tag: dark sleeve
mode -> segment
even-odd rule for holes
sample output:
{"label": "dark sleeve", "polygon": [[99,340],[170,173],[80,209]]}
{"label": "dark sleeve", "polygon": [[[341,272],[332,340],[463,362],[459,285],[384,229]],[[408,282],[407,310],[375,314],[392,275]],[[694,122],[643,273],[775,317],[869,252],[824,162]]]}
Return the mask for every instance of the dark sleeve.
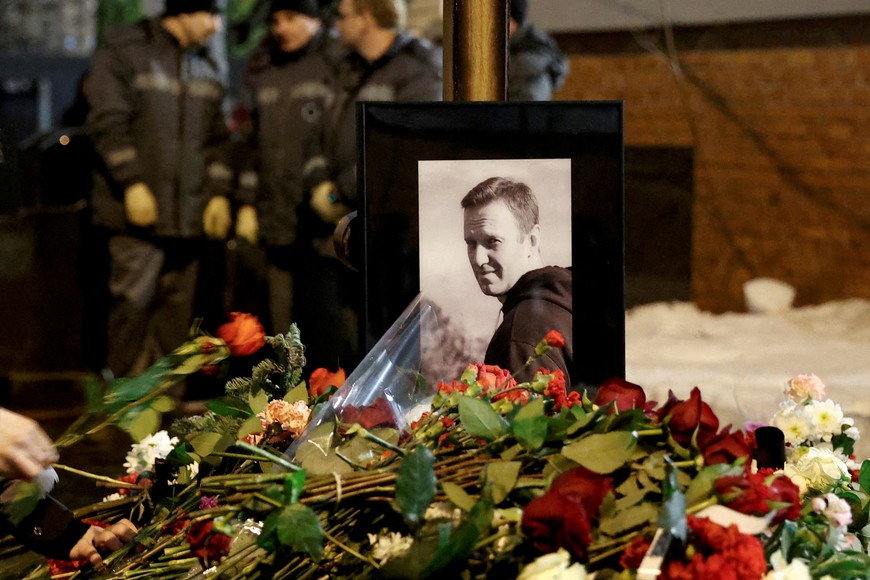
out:
{"label": "dark sleeve", "polygon": [[203,186],[209,197],[223,196],[230,197],[232,193],[234,174],[232,170],[230,161],[231,151],[231,142],[229,136],[229,131],[220,105],[221,99],[217,105],[213,107],[208,134],[203,150],[206,166],[206,174]]}
{"label": "dark sleeve", "polygon": [[103,160],[111,178],[116,182],[125,187],[142,180],[142,171],[138,149],[131,133],[131,117],[134,112],[134,97],[130,74],[117,50],[111,47],[98,50],[93,60],[91,76],[89,83],[89,100],[91,108],[87,121],[87,129],[96,150]]}
{"label": "dark sleeve", "polygon": [[432,47],[429,54],[421,54],[419,48],[417,56],[419,65],[406,82],[397,88],[395,98],[397,102],[412,102],[443,101],[443,79],[442,58],[438,48]]}
{"label": "dark sleeve", "polygon": [[70,551],[90,527],[86,524],[74,518],[72,512],[52,497],[48,496],[40,502],[30,515],[16,526],[12,526],[8,521],[4,521],[2,527],[5,532],[10,533],[23,545],[29,549],[50,558],[68,560]]}

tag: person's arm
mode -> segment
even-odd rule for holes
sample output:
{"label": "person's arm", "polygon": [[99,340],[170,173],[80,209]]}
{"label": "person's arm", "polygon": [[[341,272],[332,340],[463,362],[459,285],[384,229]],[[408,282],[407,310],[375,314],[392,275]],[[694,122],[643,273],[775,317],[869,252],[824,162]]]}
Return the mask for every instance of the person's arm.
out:
{"label": "person's arm", "polygon": [[0,474],[12,479],[20,479],[31,480],[57,460],[58,456],[50,438],[34,420],[0,407]]}

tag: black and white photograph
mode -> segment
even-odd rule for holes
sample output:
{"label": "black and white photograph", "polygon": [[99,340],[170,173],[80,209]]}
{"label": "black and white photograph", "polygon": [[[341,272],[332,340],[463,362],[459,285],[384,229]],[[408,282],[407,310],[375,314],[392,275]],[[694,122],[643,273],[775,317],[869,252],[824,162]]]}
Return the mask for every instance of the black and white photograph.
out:
{"label": "black and white photograph", "polygon": [[[571,266],[571,159],[484,159],[480,160],[436,160],[419,162],[420,291],[439,311],[439,330],[443,341],[462,345],[457,360],[443,360],[444,366],[454,369],[469,361],[483,361],[488,346],[502,320],[501,309],[504,298],[526,273],[547,266],[567,268]],[[537,209],[533,247],[525,254],[521,228],[513,223],[519,221],[513,210],[502,219],[498,215],[485,232],[489,242],[478,244],[466,238],[464,199],[474,190],[488,187],[492,200],[484,205],[509,207],[508,202],[498,203],[502,191],[525,185]],[[487,275],[496,279],[497,289],[485,280]],[[496,256],[495,245],[503,246]]]}

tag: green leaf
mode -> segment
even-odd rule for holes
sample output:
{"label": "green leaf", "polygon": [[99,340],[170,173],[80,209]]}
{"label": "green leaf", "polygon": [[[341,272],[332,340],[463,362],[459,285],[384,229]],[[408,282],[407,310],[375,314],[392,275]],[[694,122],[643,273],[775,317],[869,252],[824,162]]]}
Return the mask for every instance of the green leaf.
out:
{"label": "green leaf", "polygon": [[858,482],[861,487],[866,493],[870,494],[870,459],[868,459],[863,461],[859,471]]}
{"label": "green leaf", "polygon": [[289,547],[294,551],[307,553],[316,561],[321,560],[323,549],[323,533],[318,516],[308,507],[297,503],[282,508],[271,513],[265,520],[262,534],[257,543],[261,546],[267,547],[276,539],[281,545]]}
{"label": "green leaf", "polygon": [[625,431],[614,432],[588,435],[575,442],[563,447],[562,454],[590,470],[602,474],[608,474],[623,466],[632,455],[637,439],[631,432]]}
{"label": "green leaf", "polygon": [[198,434],[189,441],[195,453],[202,457],[206,457],[215,451],[222,438],[222,434],[211,432],[205,432]]}
{"label": "green leaf", "polygon": [[306,383],[302,382],[292,389],[285,395],[284,400],[285,401],[290,403],[294,403],[301,400],[307,401],[309,395]]}
{"label": "green leaf", "polygon": [[396,474],[396,499],[401,512],[407,521],[415,525],[421,521],[426,510],[436,495],[436,486],[437,482],[434,470],[434,456],[428,448],[421,445],[416,448],[402,460]]}
{"label": "green leaf", "polygon": [[167,455],[166,462],[170,465],[177,467],[194,463],[194,458],[189,454],[186,443],[180,443]]}
{"label": "green leaf", "polygon": [[161,413],[165,413],[171,411],[175,408],[175,403],[171,397],[165,396],[155,398],[150,404],[150,407],[156,411]]}
{"label": "green leaf", "polygon": [[134,441],[138,442],[159,429],[162,415],[156,410],[150,407],[139,406],[127,412],[117,420],[117,425],[129,434]]}
{"label": "green leaf", "polygon": [[218,415],[245,419],[255,414],[248,403],[235,397],[226,396],[206,402],[205,407]]}
{"label": "green leaf", "polygon": [[499,437],[505,432],[506,426],[505,420],[493,410],[490,404],[483,400],[466,396],[461,396],[458,401],[460,419],[469,435],[491,441]]}
{"label": "green leaf", "polygon": [[469,494],[459,485],[451,482],[442,482],[441,485],[442,489],[449,500],[459,508],[465,511],[470,511],[475,503],[475,499]]}
{"label": "green leaf", "polygon": [[474,505],[469,514],[469,518],[447,538],[442,538],[439,548],[432,559],[425,567],[422,576],[429,577],[435,572],[444,568],[454,561],[467,559],[474,552],[475,546],[479,540],[490,527],[493,514],[493,506],[490,500],[483,498]]}
{"label": "green leaf", "polygon": [[727,464],[716,464],[702,468],[688,486],[685,493],[687,506],[692,506],[709,498],[713,493],[715,486],[715,481],[721,477],[728,475],[738,475],[743,472],[741,468]]}
{"label": "green leaf", "polygon": [[244,439],[247,435],[255,433],[261,433],[263,430],[262,422],[258,416],[254,415],[246,419],[239,428],[236,435],[236,439]]}
{"label": "green leaf", "polygon": [[287,503],[296,503],[301,495],[303,488],[306,474],[303,470],[293,472],[286,477],[284,483],[284,492]]}
{"label": "green leaf", "polygon": [[485,483],[484,487],[489,493],[494,505],[498,505],[507,498],[508,494],[512,491],[517,482],[522,464],[517,461],[512,462],[496,462],[488,463],[485,467]]}
{"label": "green leaf", "polygon": [[253,413],[260,413],[265,409],[269,401],[268,394],[263,389],[259,389],[256,394],[250,394],[248,398],[248,403]]}
{"label": "green leaf", "polygon": [[617,511],[611,517],[603,518],[600,523],[600,529],[602,533],[612,537],[620,535],[631,529],[645,526],[656,521],[658,514],[656,507],[648,503],[644,503],[623,510]]}
{"label": "green leaf", "polygon": [[530,402],[517,413],[511,425],[511,430],[518,441],[528,449],[533,450],[539,449],[543,444],[546,439],[549,426],[549,422],[545,415],[544,401],[541,397]]}

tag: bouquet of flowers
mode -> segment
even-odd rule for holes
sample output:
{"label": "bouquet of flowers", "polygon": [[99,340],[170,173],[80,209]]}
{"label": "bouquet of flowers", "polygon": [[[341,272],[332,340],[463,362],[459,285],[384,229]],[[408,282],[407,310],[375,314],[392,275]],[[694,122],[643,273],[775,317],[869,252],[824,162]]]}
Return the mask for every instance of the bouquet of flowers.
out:
{"label": "bouquet of flowers", "polygon": [[[672,395],[662,404],[647,400],[642,387],[622,379],[606,380],[593,394],[570,391],[560,370],[539,369],[529,382],[517,382],[510,371],[482,363],[469,364],[456,379],[429,384],[413,371],[407,337],[417,326],[404,316],[349,378],[319,369],[303,382],[304,351],[294,326],[288,334],[257,340],[270,353],[245,377],[228,381],[225,396],[207,403],[207,413],[175,422],[176,440],[163,432],[140,440],[131,451],[124,481],[98,476],[128,491],[77,514],[107,521],[130,516],[142,526],[134,542],[107,557],[104,571],[83,567],[64,573],[70,578],[230,577],[234,578],[367,577],[424,578],[447,572],[469,577],[583,578],[589,573],[635,578],[866,578],[870,565],[867,524],[870,504],[870,460],[859,465],[849,454],[858,434],[832,403],[817,418],[830,428],[798,440],[781,415],[813,412],[821,394],[787,402],[771,422],[787,433],[787,458],[783,469],[753,468],[757,434],[723,427],[696,387],[685,400]],[[562,337],[553,331],[536,346],[537,357],[564,344]]]}

